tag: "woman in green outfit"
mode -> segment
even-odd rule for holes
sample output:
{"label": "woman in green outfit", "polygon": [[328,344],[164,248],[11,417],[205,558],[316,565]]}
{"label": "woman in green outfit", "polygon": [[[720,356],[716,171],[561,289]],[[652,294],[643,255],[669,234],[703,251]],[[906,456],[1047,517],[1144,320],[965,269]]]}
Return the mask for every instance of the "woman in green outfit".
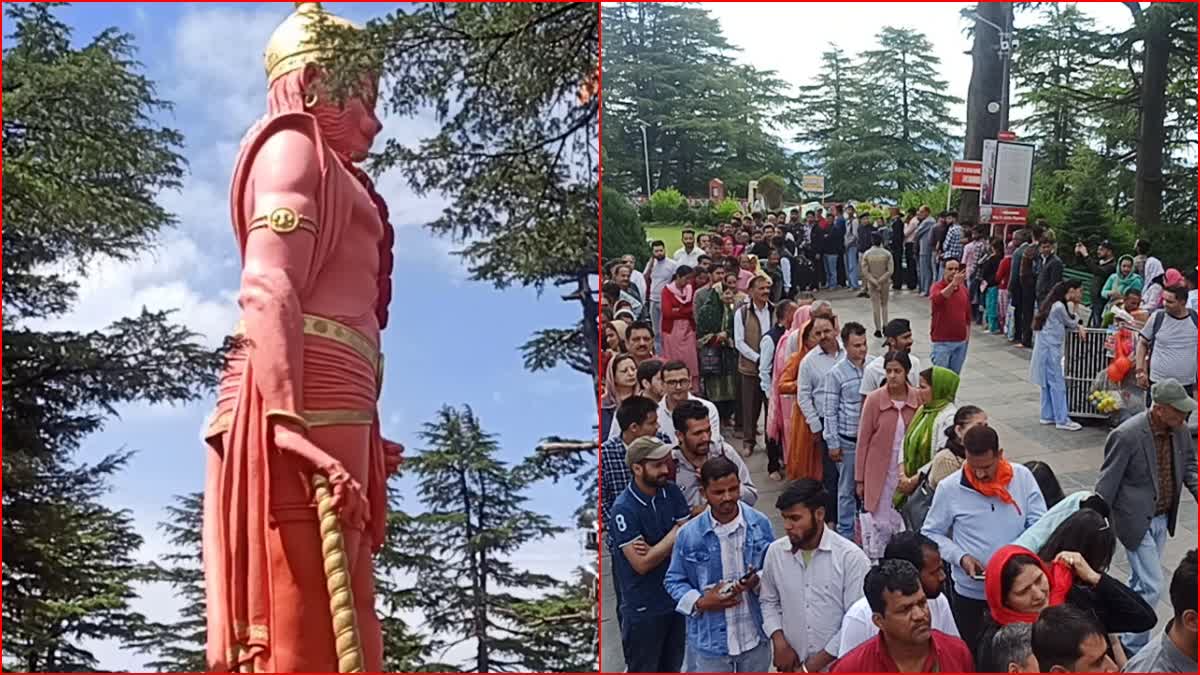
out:
{"label": "woman in green outfit", "polygon": [[919,470],[931,461],[933,454],[937,449],[934,444],[945,438],[946,429],[953,426],[957,406],[955,400],[960,381],[959,376],[950,369],[936,366],[920,372],[920,386],[926,401],[915,414],[905,433],[903,448],[903,472],[897,490],[902,495],[910,495],[919,485]]}
{"label": "woman in green outfit", "polygon": [[702,383],[705,397],[716,405],[720,413],[722,426],[732,425],[732,415],[736,407],[736,393],[737,353],[733,342],[734,328],[733,319],[737,291],[735,285],[723,282],[713,287],[713,292],[707,294],[702,305],[697,309],[696,318]]}
{"label": "woman in green outfit", "polygon": [[1116,272],[1112,273],[1103,287],[1102,294],[1110,308],[1114,302],[1122,302],[1126,293],[1131,289],[1142,290],[1143,280],[1141,276],[1134,271],[1134,260],[1132,256],[1124,255],[1118,259]]}

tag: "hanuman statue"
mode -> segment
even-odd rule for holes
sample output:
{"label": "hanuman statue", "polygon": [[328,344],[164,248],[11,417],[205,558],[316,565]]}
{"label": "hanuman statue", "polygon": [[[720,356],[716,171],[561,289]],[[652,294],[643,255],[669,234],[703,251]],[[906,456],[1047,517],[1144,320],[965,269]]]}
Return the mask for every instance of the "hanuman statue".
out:
{"label": "hanuman statue", "polygon": [[387,323],[391,286],[393,232],[385,204],[357,163],[363,161],[382,126],[375,114],[379,73],[363,74],[361,91],[337,101],[323,84],[322,54],[312,41],[318,19],[352,27],[348,21],[324,13],[318,3],[297,3],[297,9],[275,30],[266,48],[267,113],[245,136],[233,174],[230,199],[233,230],[241,255],[239,346],[232,351],[221,380],[217,403],[204,432],[207,454],[203,535],[209,669],[224,671],[379,671],[382,667],[382,632],[374,608],[372,556],[383,543],[386,523],[386,477],[397,468],[404,448],[381,437],[377,407],[383,369],[380,336]]}

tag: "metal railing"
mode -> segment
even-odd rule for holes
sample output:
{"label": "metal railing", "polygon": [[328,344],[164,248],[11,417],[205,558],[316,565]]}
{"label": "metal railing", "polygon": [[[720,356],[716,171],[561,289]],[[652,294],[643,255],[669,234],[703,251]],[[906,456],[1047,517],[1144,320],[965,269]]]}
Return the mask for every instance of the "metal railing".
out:
{"label": "metal railing", "polygon": [[1109,415],[1098,412],[1089,399],[1093,389],[1093,383],[1098,373],[1108,367],[1110,358],[1105,346],[1107,329],[1085,329],[1086,339],[1081,340],[1075,332],[1068,332],[1065,337],[1064,348],[1064,378],[1066,383],[1068,411],[1072,417],[1104,419]]}

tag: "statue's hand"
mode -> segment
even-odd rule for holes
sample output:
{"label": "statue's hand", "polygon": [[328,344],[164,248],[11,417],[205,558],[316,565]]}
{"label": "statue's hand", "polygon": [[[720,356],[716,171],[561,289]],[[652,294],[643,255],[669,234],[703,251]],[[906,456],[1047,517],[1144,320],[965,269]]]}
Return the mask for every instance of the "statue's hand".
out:
{"label": "statue's hand", "polygon": [[404,460],[403,455],[405,448],[403,444],[383,439],[385,470],[388,475],[397,473]]}
{"label": "statue's hand", "polygon": [[368,511],[365,494],[361,486],[338,461],[307,438],[303,429],[293,421],[281,418],[271,420],[274,426],[273,435],[276,446],[281,451],[291,453],[306,461],[313,470],[326,475],[332,487],[335,507],[345,525],[352,527],[361,527]]}
{"label": "statue's hand", "polygon": [[339,462],[334,461],[320,469],[328,479],[332,487],[333,495],[333,506],[346,526],[357,529],[365,528],[365,522],[369,508],[368,501],[362,487]]}

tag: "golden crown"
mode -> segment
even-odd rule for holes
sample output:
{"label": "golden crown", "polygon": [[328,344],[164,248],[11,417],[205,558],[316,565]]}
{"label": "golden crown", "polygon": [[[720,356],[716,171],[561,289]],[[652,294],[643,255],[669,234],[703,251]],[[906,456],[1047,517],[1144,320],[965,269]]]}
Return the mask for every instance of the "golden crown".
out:
{"label": "golden crown", "polygon": [[275,29],[267,45],[264,56],[268,87],[280,76],[319,61],[325,53],[311,44],[314,31],[312,26],[322,19],[333,25],[361,29],[359,25],[346,19],[330,14],[320,6],[320,2],[295,2],[296,10]]}

